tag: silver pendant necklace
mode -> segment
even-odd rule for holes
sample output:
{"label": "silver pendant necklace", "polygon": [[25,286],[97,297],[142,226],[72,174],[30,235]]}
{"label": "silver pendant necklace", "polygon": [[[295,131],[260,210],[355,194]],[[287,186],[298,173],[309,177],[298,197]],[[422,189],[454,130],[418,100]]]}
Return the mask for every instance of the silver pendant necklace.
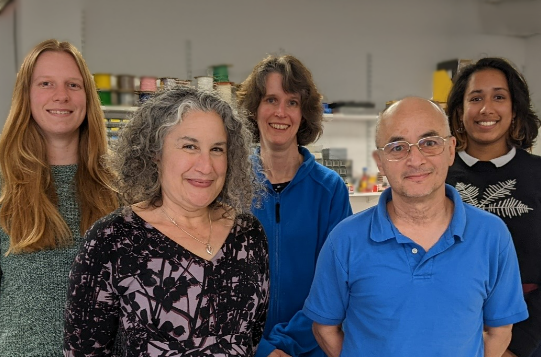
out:
{"label": "silver pendant necklace", "polygon": [[206,246],[206,252],[210,255],[212,255],[213,251],[213,249],[210,243],[211,238],[212,234],[212,223],[210,215],[210,209],[209,212],[209,216],[208,214],[210,228],[208,241],[206,243],[197,238],[178,225],[174,219],[170,217],[162,206],[161,209],[162,211],[165,215],[171,222],[174,225],[179,229],[192,238],[198,242]]}

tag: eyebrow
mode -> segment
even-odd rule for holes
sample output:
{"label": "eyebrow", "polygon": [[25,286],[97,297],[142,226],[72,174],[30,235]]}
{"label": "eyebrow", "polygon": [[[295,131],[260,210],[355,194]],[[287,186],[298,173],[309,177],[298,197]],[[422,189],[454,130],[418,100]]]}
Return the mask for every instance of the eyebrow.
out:
{"label": "eyebrow", "polygon": [[[56,76],[45,75],[41,75],[43,76],[39,76],[35,77],[34,81],[38,80],[39,79],[54,79],[55,77]],[[83,78],[75,77],[70,77],[66,79],[74,81],[79,81],[84,82],[84,80]]]}
{"label": "eyebrow", "polygon": [[[297,93],[289,93],[285,92],[287,96],[291,96],[291,99],[295,99],[299,100],[301,99],[301,95]],[[272,93],[268,93],[263,96],[263,98],[265,98],[275,96],[277,96],[277,94]]]}
{"label": "eyebrow", "polygon": [[[181,141],[186,141],[194,143],[198,143],[200,141],[192,137],[186,136],[182,136],[177,139],[176,142],[177,143]],[[213,146],[226,146],[227,144],[226,140],[221,142],[217,142],[212,145]]]}
{"label": "eyebrow", "polygon": [[[420,139],[433,136],[441,136],[439,133],[433,130],[432,130],[422,134],[419,138]],[[387,143],[398,141],[408,141],[402,136],[394,136],[389,139],[390,141]]]}
{"label": "eyebrow", "polygon": [[[483,92],[483,90],[481,89],[474,89],[467,94],[469,95],[474,94],[478,94]],[[499,91],[502,90],[508,92],[508,93],[510,92],[507,88],[501,87],[500,87],[491,88],[495,91]]]}

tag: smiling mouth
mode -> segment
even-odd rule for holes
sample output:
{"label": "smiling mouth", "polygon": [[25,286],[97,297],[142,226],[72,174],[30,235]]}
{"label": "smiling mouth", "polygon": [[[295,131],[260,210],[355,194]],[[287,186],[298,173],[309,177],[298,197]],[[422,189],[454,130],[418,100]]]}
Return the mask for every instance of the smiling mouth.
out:
{"label": "smiling mouth", "polygon": [[270,123],[272,124],[269,124],[272,128],[280,130],[284,130],[290,127],[288,126],[290,125],[284,124],[276,124]]}
{"label": "smiling mouth", "polygon": [[423,178],[429,175],[432,172],[416,172],[418,173],[413,173],[406,175],[405,176],[406,179],[410,179],[414,180],[418,179]]}
{"label": "smiling mouth", "polygon": [[482,126],[491,126],[496,124],[498,122],[496,121],[480,121],[476,123]]}
{"label": "smiling mouth", "polygon": [[73,111],[65,110],[48,110],[49,113],[54,114],[62,115],[67,114],[69,114]]}

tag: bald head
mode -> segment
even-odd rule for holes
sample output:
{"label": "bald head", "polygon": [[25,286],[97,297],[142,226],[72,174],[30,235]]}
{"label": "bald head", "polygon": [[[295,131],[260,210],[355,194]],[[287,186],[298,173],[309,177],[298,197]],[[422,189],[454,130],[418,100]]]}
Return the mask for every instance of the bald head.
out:
{"label": "bald head", "polygon": [[[407,97],[394,103],[380,114],[377,120],[375,138],[377,147],[381,147],[388,142],[383,136],[382,129],[387,128],[392,124],[398,121],[408,121],[408,125],[415,126],[416,122],[415,118],[423,116],[424,117],[428,116],[433,117],[435,126],[434,130],[438,129],[437,127],[444,126],[439,130],[444,131],[439,135],[446,136],[450,135],[450,129],[447,116],[442,108],[438,104],[426,99],[419,97]],[[399,134],[390,134],[394,136]]]}

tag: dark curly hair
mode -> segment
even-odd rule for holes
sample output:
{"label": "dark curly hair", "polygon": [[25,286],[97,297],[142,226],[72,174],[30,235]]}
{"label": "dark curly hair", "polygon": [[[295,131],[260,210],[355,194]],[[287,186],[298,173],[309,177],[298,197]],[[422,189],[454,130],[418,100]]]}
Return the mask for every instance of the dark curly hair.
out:
{"label": "dark curly hair", "polygon": [[530,149],[534,144],[537,136],[541,121],[533,110],[527,82],[520,72],[507,60],[503,58],[482,58],[476,62],[465,66],[455,77],[453,86],[449,94],[447,102],[447,109],[451,130],[451,134],[457,138],[457,151],[466,149],[467,145],[467,134],[458,128],[463,128],[462,119],[464,111],[464,97],[471,75],[479,71],[490,69],[495,69],[501,71],[506,77],[511,97],[512,105],[512,109],[515,114],[514,123],[516,124],[510,126],[508,140],[509,144],[516,147],[524,149]]}
{"label": "dark curly hair", "polygon": [[251,148],[252,136],[248,128],[246,118],[235,110],[214,92],[197,90],[192,88],[179,86],[160,91],[146,101],[131,117],[129,122],[121,131],[108,162],[118,174],[117,190],[127,204],[141,203],[145,206],[159,207],[162,203],[162,195],[159,170],[156,160],[162,153],[165,138],[175,125],[179,124],[187,113],[198,111],[217,113],[223,120],[227,136],[227,171],[224,186],[219,195],[210,207],[223,206],[227,212],[232,208],[236,213],[249,212],[251,204],[258,187],[249,159]]}
{"label": "dark curly hair", "polygon": [[302,120],[297,135],[297,140],[298,144],[303,146],[315,142],[321,135],[323,131],[322,119],[323,120],[322,96],[318,91],[314,82],[310,71],[296,58],[290,55],[277,56],[269,55],[255,66],[252,72],[242,84],[236,94],[238,105],[246,110],[251,123],[251,127],[255,142],[260,143],[260,136],[255,117],[262,98],[266,95],[266,79],[268,74],[273,73],[280,73],[283,77],[282,87],[285,92],[290,93],[300,94],[301,98],[301,106]]}

